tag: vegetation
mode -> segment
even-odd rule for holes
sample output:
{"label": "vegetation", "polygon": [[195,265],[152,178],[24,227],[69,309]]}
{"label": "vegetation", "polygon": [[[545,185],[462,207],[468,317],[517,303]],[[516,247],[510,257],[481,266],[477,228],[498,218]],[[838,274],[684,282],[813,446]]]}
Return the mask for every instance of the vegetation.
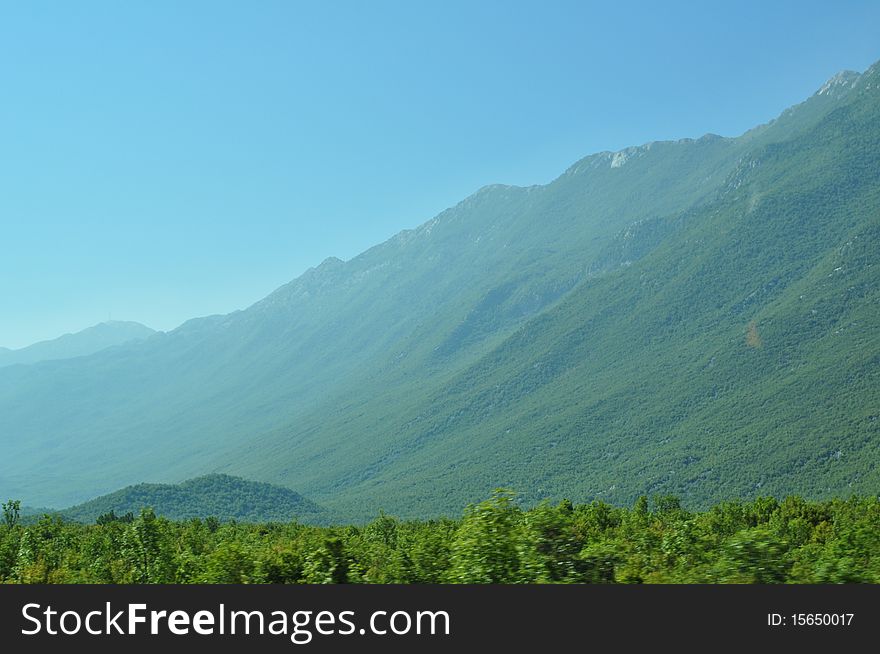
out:
{"label": "vegetation", "polygon": [[687,512],[673,496],[640,497],[630,510],[597,501],[576,506],[567,501],[521,510],[511,492],[497,491],[490,499],[469,508],[459,520],[401,521],[384,514],[362,526],[315,527],[292,522],[252,524],[220,521],[214,518],[171,521],[143,508],[137,518],[107,515],[90,525],[76,524],[48,515],[31,525],[21,525],[16,501],[3,504],[4,521],[0,525],[0,583],[660,583],[831,583],[880,582],[880,500],[874,496],[811,503],[797,497],[724,502],[702,512]]}
{"label": "vegetation", "polygon": [[235,520],[251,522],[289,521],[295,519],[305,522],[321,521],[323,513],[321,508],[292,490],[265,483],[250,481],[226,475],[211,474],[174,485],[164,484],[137,484],[59,512],[64,519],[89,523],[109,514],[120,516],[128,514],[137,515],[142,507],[151,506],[157,514],[173,520],[183,520],[194,517],[213,516],[221,520]]}

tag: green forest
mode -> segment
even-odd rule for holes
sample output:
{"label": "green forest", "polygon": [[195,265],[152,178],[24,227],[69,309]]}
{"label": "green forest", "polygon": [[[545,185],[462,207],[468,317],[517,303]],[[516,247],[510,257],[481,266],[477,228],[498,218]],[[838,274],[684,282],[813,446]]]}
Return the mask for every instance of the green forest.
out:
{"label": "green forest", "polygon": [[195,517],[213,516],[221,520],[234,520],[246,522],[282,522],[295,518],[304,523],[322,523],[333,522],[332,517],[325,515],[321,507],[288,488],[221,474],[210,474],[176,484],[159,484],[151,483],[137,484],[60,511],[22,508],[21,514],[59,514],[65,519],[77,522],[94,522],[98,517],[112,512],[121,515],[128,513],[137,515],[142,507],[150,507],[158,514],[173,520],[184,520]]}
{"label": "green forest", "polygon": [[0,583],[260,583],[264,584],[387,583],[423,584],[428,583],[835,583],[880,582],[880,499],[872,497],[810,501],[794,497],[721,502],[700,513],[686,510],[675,496],[639,497],[631,508],[616,507],[601,501],[575,505],[567,500],[521,509],[513,492],[498,489],[488,500],[468,507],[461,518],[403,521],[382,513],[366,525],[310,526],[296,521],[253,523],[207,519],[168,520],[149,508],[120,516],[110,511],[89,525],[50,515],[24,520],[17,500],[3,504],[3,521],[0,525]]}

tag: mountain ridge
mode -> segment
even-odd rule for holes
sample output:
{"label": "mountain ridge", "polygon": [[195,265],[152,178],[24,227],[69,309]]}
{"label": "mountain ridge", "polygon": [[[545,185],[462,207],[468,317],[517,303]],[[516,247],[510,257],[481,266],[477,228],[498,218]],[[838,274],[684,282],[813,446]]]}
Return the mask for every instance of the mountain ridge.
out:
{"label": "mountain ridge", "polygon": [[[857,123],[869,144],[878,101],[868,70],[844,94],[819,94],[740,136],[656,142],[613,166],[614,152],[583,157],[549,184],[527,187],[488,185],[415,229],[405,231],[347,261],[328,259],[243,311],[190,321],[172,332],[89,359],[0,374],[0,439],[11,455],[0,467],[0,490],[35,504],[71,503],[139,480],[173,481],[212,469],[295,486],[317,501],[354,519],[386,508],[404,516],[453,511],[502,484],[528,491],[530,500],[565,493],[580,499],[599,496],[626,502],[639,490],[672,488],[696,503],[712,497],[711,482],[680,485],[654,479],[651,466],[632,454],[626,462],[614,439],[645,450],[644,438],[631,435],[624,390],[626,379],[642,379],[617,333],[629,335],[641,360],[690,371],[698,342],[739,371],[751,366],[739,351],[725,349],[738,338],[745,342],[748,323],[734,323],[810,272],[786,255],[781,241],[808,244],[814,259],[820,247],[787,215],[786,194],[809,216],[809,229],[837,239],[841,232],[800,202],[810,196],[842,225],[862,209],[835,199],[837,185],[856,190],[869,207],[875,200],[852,175],[862,165],[861,184],[876,182],[875,157],[851,133]],[[632,418],[632,430],[662,430],[679,423],[683,432],[671,469],[693,466],[705,425],[694,418],[674,423],[661,411],[644,424]],[[670,326],[689,313],[690,301],[712,339],[691,331],[694,344],[667,340]],[[743,309],[733,315],[711,307],[720,300],[698,290],[719,286],[713,274],[730,281],[733,288],[719,288],[719,298]],[[669,381],[679,403],[705,412],[686,383]],[[620,356],[620,364],[585,345],[592,337]],[[626,489],[602,465],[633,473]],[[756,332],[770,352],[768,327],[756,319]],[[807,179],[825,180],[830,196],[806,185]],[[645,296],[647,288],[669,298],[668,307]],[[744,225],[767,241],[750,245]],[[628,400],[659,411],[647,396]],[[777,273],[766,253],[782,253]],[[716,259],[707,260],[699,248],[711,245]],[[585,467],[581,479],[571,471],[578,462]],[[738,465],[725,458],[724,475]],[[759,282],[751,289],[743,269]],[[725,321],[715,329],[709,315]],[[654,394],[661,388],[643,379]]]}
{"label": "mountain ridge", "polygon": [[54,339],[39,342],[17,349],[0,348],[0,367],[17,364],[30,364],[54,360],[67,359],[82,356],[88,356],[107,348],[146,338],[156,333],[153,329],[135,321],[106,321],[73,333],[66,333]]}

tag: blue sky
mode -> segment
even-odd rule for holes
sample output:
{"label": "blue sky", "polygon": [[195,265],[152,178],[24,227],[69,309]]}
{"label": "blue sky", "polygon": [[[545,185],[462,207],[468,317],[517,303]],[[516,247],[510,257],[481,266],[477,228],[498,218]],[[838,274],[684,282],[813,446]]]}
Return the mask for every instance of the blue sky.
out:
{"label": "blue sky", "polygon": [[707,132],[736,135],[806,98],[839,69],[863,70],[880,57],[880,3],[876,2],[477,2],[219,2],[91,2],[0,2],[0,346],[19,347],[109,319],[137,320],[165,331],[192,317],[244,308],[330,255],[346,259],[406,228],[414,227],[487,183],[544,184],[586,154],[656,140],[699,136]]}

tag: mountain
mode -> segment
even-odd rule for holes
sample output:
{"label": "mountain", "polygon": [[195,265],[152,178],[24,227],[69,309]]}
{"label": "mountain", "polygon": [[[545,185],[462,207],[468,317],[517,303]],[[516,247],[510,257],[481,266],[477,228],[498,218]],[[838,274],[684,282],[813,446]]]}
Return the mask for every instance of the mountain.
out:
{"label": "mountain", "polygon": [[0,367],[16,364],[31,364],[43,361],[65,359],[90,355],[107,348],[137,340],[141,340],[153,335],[155,331],[140,323],[127,321],[107,321],[72,334],[66,334],[56,339],[40,342],[24,348],[13,350],[0,347]]}
{"label": "mountain", "polygon": [[880,355],[876,258],[880,196],[880,65],[837,76],[806,101],[735,139],[715,135],[588,155],[544,187],[488,186],[433,219],[345,262],[331,258],[244,311],[190,321],[176,330],[79,359],[0,369],[0,494],[42,505],[68,505],[137,481],[169,482],[213,471],[293,486],[344,519],[369,518],[382,508],[405,517],[454,513],[501,485],[519,489],[527,501],[564,496],[624,503],[643,493],[675,492],[691,505],[764,493],[818,496],[876,492],[878,485],[878,375]]}
{"label": "mountain", "polygon": [[176,520],[212,517],[249,522],[288,521],[313,521],[322,515],[321,508],[292,490],[270,484],[250,481],[226,475],[213,474],[186,481],[177,485],[157,484],[138,484],[89,501],[60,512],[65,518],[83,522],[94,522],[98,517],[113,512],[119,517],[131,512],[136,517],[142,508],[150,507],[159,515]]}

